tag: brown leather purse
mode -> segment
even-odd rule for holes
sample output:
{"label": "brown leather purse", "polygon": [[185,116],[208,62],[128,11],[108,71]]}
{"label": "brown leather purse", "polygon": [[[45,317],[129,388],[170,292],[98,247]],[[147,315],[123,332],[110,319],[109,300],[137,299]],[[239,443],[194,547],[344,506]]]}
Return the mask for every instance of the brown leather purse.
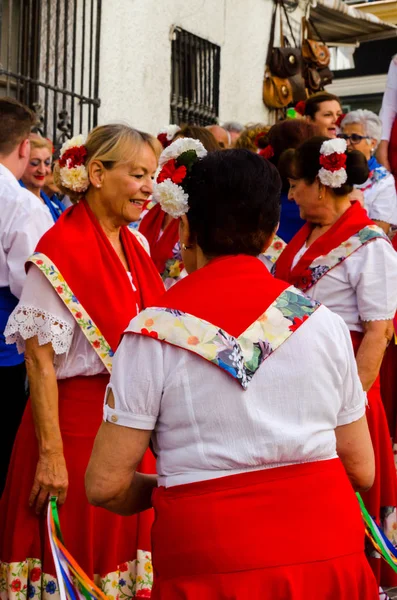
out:
{"label": "brown leather purse", "polygon": [[269,69],[266,69],[263,87],[263,100],[266,106],[271,108],[280,109],[285,107],[293,101],[293,94],[290,81],[286,78],[280,78],[270,73]]}
{"label": "brown leather purse", "polygon": [[[322,40],[314,24],[304,17],[302,19],[302,56],[305,61],[317,67],[328,67],[330,60],[330,52],[328,47]],[[320,41],[312,39],[312,34],[311,28],[312,26]]]}

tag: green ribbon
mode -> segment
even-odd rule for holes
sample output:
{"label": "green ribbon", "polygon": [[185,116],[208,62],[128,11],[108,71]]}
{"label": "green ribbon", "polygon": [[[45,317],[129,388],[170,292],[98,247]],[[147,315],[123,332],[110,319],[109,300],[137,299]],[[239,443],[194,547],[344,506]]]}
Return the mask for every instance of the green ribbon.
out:
{"label": "green ribbon", "polygon": [[64,543],[63,538],[60,526],[59,516],[57,506],[57,497],[55,496],[51,496],[50,499],[51,511],[54,521],[57,536],[61,542],[63,545]]}
{"label": "green ribbon", "polygon": [[397,566],[395,562],[391,558],[388,551],[384,547],[384,543],[381,539],[373,524],[373,521],[369,514],[359,493],[356,493],[364,521],[365,522],[373,537],[377,543],[382,556],[388,563],[395,572],[397,572]]}

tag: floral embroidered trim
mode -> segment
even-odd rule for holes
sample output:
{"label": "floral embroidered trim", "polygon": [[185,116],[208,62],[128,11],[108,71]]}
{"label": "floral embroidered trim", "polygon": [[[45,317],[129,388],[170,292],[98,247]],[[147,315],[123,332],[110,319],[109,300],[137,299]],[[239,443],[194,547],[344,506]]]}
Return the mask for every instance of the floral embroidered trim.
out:
{"label": "floral embroidered trim", "polygon": [[26,262],[31,262],[37,266],[46,277],[71,313],[90,344],[110,373],[112,368],[112,358],[114,353],[99,329],[76,297],[55,265],[45,254],[35,252]]}
{"label": "floral embroidered trim", "polygon": [[[31,558],[21,562],[5,563],[0,561],[0,599],[5,600],[60,600],[60,596],[57,578],[42,572],[42,562],[38,559]],[[126,600],[132,598],[150,598],[153,581],[153,571],[151,559],[151,553],[138,550],[136,560],[125,562],[119,565],[116,571],[102,576],[94,575],[95,582],[107,596],[111,600]]]}
{"label": "floral embroidered trim", "polygon": [[213,324],[181,311],[157,307],[146,309],[134,318],[126,331],[152,337],[193,352],[221,368],[238,381],[245,390],[261,364],[283,343],[316,311],[320,304],[305,295],[291,285],[271,305],[246,331],[236,338]]}
{"label": "floral embroidered trim", "polygon": [[370,172],[368,180],[361,186],[355,186],[363,192],[367,191],[367,190],[372,188],[375,184],[384,179],[390,174],[388,170],[384,167],[380,165]]}
{"label": "floral embroidered trim", "polygon": [[283,251],[287,244],[278,236],[276,235],[274,238],[272,243],[266,250],[262,255],[269,260],[273,265],[277,260]]}
{"label": "floral embroidered trim", "polygon": [[37,335],[39,344],[40,345],[51,343],[56,355],[66,353],[69,349],[72,341],[73,333],[73,329],[68,323],[52,314],[35,307],[23,305],[19,304],[11,314],[4,332],[7,344],[16,343],[19,354],[25,352],[25,340]]}
{"label": "floral embroidered trim", "polygon": [[382,229],[375,225],[368,225],[345,241],[338,247],[334,249],[325,256],[321,256],[315,259],[305,272],[302,273],[295,285],[303,291],[306,291],[315,284],[332,269],[342,262],[362,246],[375,239],[380,238],[390,243],[390,241]]}

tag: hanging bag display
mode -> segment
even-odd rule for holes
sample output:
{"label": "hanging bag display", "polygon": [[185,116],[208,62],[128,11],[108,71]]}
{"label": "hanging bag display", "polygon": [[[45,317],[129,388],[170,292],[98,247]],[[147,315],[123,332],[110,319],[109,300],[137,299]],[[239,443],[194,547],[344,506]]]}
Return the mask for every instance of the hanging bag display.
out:
{"label": "hanging bag display", "polygon": [[[319,68],[328,67],[330,60],[330,53],[329,49],[322,39],[313,23],[304,17],[302,18],[302,56],[305,61]],[[319,38],[321,40],[319,41],[312,39],[312,35],[311,26]]]}

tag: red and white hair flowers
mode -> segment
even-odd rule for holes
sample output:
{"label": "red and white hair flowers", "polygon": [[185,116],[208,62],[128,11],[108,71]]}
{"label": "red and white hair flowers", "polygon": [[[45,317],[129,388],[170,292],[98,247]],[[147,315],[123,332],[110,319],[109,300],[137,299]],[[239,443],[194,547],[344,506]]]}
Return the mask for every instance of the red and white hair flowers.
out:
{"label": "red and white hair flowers", "polygon": [[180,138],[171,143],[162,153],[159,160],[159,167],[153,189],[153,200],[160,203],[162,210],[174,218],[178,218],[189,211],[188,196],[183,187],[183,183],[187,174],[195,163],[208,153],[200,141],[190,138]]}
{"label": "red and white hair flowers", "polygon": [[335,139],[331,139],[323,143],[320,150],[320,163],[321,167],[318,174],[319,180],[324,185],[333,188],[340,188],[347,180],[346,164],[347,154],[346,156],[347,142],[343,139],[337,138]]}
{"label": "red and white hair flowers", "polygon": [[59,165],[60,169],[59,172],[62,185],[69,189],[79,193],[86,191],[89,186],[89,179],[87,170],[85,166],[87,155],[87,150],[84,144],[84,139],[82,135],[78,135],[66,141],[61,148],[60,152]]}
{"label": "red and white hair flowers", "polygon": [[158,133],[157,138],[160,142],[162,144],[163,148],[167,148],[171,143],[173,139],[177,132],[181,130],[179,126],[175,124],[171,124],[162,128]]}

